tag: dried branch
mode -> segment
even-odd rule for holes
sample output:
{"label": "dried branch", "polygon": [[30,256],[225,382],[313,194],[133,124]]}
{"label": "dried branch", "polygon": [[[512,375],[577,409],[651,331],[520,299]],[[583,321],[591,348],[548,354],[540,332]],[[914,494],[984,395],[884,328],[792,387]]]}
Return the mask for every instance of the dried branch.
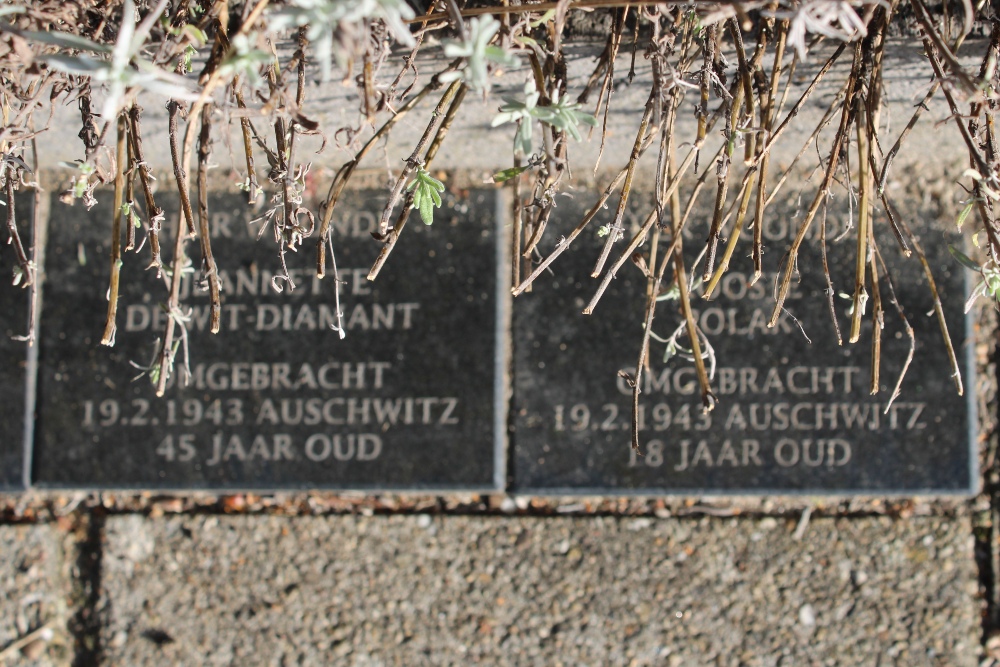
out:
{"label": "dried branch", "polygon": [[120,112],[117,122],[116,170],[114,186],[114,203],[110,258],[110,283],[108,293],[108,303],[107,316],[101,344],[114,347],[116,330],[116,317],[119,293],[120,269],[122,265],[121,252],[121,229],[123,209],[123,197],[125,173],[128,167],[125,147],[127,136],[125,114]]}
{"label": "dried branch", "polygon": [[221,309],[220,284],[217,265],[212,252],[210,232],[210,223],[208,209],[208,163],[211,152],[211,107],[207,105],[202,109],[201,120],[201,130],[198,147],[198,184],[199,206],[198,214],[199,222],[198,231],[202,254],[202,279],[207,280],[210,298],[210,331],[214,334],[220,331]]}

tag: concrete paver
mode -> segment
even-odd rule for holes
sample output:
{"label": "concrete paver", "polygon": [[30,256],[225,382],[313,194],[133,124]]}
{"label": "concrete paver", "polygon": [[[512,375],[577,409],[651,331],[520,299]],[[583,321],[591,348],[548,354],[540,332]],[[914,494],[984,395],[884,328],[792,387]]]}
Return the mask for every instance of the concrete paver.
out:
{"label": "concrete paver", "polygon": [[68,587],[64,565],[61,533],[54,526],[47,524],[30,525],[0,525],[0,657],[0,665],[55,665],[68,664],[71,659],[70,642],[66,632]]}
{"label": "concrete paver", "polygon": [[407,515],[363,517],[187,516],[152,521],[133,514],[107,520],[104,555],[101,648],[107,664],[310,665],[882,665],[975,665],[979,649],[976,576],[969,519],[940,517],[817,519],[796,540],[795,523],[777,519],[522,518]]}

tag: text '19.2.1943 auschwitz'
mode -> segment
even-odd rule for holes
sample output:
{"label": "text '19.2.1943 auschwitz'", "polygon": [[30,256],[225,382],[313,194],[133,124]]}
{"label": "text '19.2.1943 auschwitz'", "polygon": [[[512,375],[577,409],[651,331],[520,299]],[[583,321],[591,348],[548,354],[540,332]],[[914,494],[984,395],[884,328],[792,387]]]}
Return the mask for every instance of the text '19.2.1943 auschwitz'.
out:
{"label": "text '19.2.1943 auschwitz'", "polygon": [[[552,278],[535,282],[534,292],[514,300],[514,328],[520,344],[515,351],[515,399],[516,433],[514,476],[519,490],[539,492],[614,493],[842,493],[893,492],[969,493],[975,483],[972,414],[967,397],[958,396],[927,285],[916,257],[904,260],[888,233],[882,245],[895,293],[916,335],[915,355],[898,398],[890,403],[893,388],[911,345],[883,283],[884,321],[878,394],[871,394],[871,317],[866,314],[859,343],[838,345],[830,312],[817,235],[805,243],[798,265],[808,267],[793,284],[777,324],[769,328],[777,266],[798,226],[791,205],[770,214],[762,230],[765,246],[764,274],[755,284],[749,250],[735,253],[730,270],[711,299],[705,300],[701,273],[691,269],[693,316],[704,337],[708,370],[718,403],[711,412],[704,411],[694,365],[683,349],[690,347],[676,299],[663,298],[656,309],[647,367],[642,374],[637,415],[640,454],[631,450],[632,390],[627,378],[634,377],[645,309],[646,277],[635,267],[626,264],[590,317],[579,315],[598,283],[587,277],[604,239],[579,240],[561,259]],[[974,386],[967,367],[967,329],[961,308],[967,288],[962,269],[949,255],[947,233],[930,223],[917,226],[945,299],[945,312],[967,387]],[[853,292],[855,239],[850,235],[840,237],[849,214],[827,215],[827,256],[835,290]],[[686,231],[685,258],[690,268],[703,245],[706,220]],[[834,308],[842,330],[849,322],[850,299],[836,298]],[[580,212],[568,203],[559,207],[555,224]],[[540,313],[549,313],[549,326],[535,326]]]}
{"label": "text '19.2.1943 auschwitz'", "polygon": [[[35,473],[37,485],[63,487],[457,489],[485,489],[494,485],[494,349],[496,341],[495,198],[491,192],[447,199],[432,227],[412,223],[375,282],[366,277],[382,245],[369,235],[379,214],[376,198],[353,192],[338,206],[333,223],[333,241],[340,279],[339,312],[332,269],[324,280],[314,277],[315,239],[307,239],[297,253],[286,253],[290,282],[280,278],[280,262],[270,229],[258,240],[260,222],[241,194],[210,197],[212,243],[219,265],[221,294],[220,333],[209,334],[210,302],[198,279],[199,257],[181,283],[183,326],[175,368],[163,397],[157,397],[149,376],[134,379],[152,359],[167,322],[167,286],[147,267],[148,256],[125,254],[115,346],[98,346],[106,308],[109,206],[103,203],[91,211],[59,209],[65,233],[51,235],[44,327],[46,353],[40,376],[39,428]],[[167,214],[167,229],[176,224],[176,211]],[[190,377],[180,383],[185,357]]]}

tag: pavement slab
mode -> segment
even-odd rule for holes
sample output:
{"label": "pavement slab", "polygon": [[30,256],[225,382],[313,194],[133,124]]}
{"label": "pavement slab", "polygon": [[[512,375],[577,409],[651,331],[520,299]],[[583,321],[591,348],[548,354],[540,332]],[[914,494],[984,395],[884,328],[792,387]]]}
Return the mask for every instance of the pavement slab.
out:
{"label": "pavement slab", "polygon": [[69,664],[72,658],[71,640],[67,632],[67,602],[69,593],[63,557],[63,535],[51,524],[0,525],[0,665],[7,667],[33,665],[44,666]]}
{"label": "pavement slab", "polygon": [[970,522],[967,516],[947,517],[814,519],[806,526],[786,519],[669,519],[600,517],[540,518],[409,515],[300,517],[254,516],[181,516],[150,520],[135,514],[107,519],[102,578],[100,651],[108,665],[671,665],[936,665],[957,667],[977,665],[979,625],[976,576]]}

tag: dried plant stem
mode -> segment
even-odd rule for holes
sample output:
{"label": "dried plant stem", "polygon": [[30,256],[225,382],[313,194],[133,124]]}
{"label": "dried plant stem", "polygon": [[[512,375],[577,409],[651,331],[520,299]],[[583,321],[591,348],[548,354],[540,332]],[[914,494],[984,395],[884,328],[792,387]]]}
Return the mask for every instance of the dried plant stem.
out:
{"label": "dried plant stem", "polygon": [[185,224],[186,234],[193,236],[196,233],[187,180],[187,175],[182,157],[179,153],[177,141],[178,127],[178,116],[180,112],[180,104],[175,100],[170,100],[167,105],[168,111],[168,129],[170,144],[170,150],[174,176],[177,184],[181,207],[181,219]]}
{"label": "dried plant stem", "polygon": [[[240,122],[247,172],[247,186],[249,202],[254,204],[261,190],[257,177],[253,152],[253,140],[250,119],[245,115],[240,115]],[[238,75],[233,80],[232,87],[238,108],[244,111],[247,109]]]}
{"label": "dried plant stem", "polygon": [[15,191],[14,187],[18,180],[18,172],[13,163],[8,162],[5,183],[5,192],[7,200],[7,224],[10,245],[13,245],[18,264],[22,273],[21,286],[26,287],[32,284],[34,276],[34,272],[26,254],[16,224],[16,206],[14,196]]}
{"label": "dried plant stem", "polygon": [[874,254],[882,268],[888,292],[888,298],[895,308],[901,320],[909,341],[908,353],[901,370],[892,393],[889,398],[883,413],[887,415],[893,403],[900,396],[902,383],[914,358],[916,343],[914,331],[908,320],[903,309],[896,296],[893,282],[880,252],[877,246],[873,246]]}
{"label": "dried plant stem", "polygon": [[339,169],[331,183],[326,199],[320,206],[321,218],[317,248],[317,259],[316,274],[318,278],[323,278],[326,273],[325,253],[330,230],[330,226],[334,209],[345,187],[358,165],[375,145],[388,134],[394,125],[398,122],[425,97],[432,91],[441,86],[435,78],[398,109],[394,115],[386,121],[360,149],[353,159],[346,163]]}
{"label": "dried plant stem", "polygon": [[126,126],[126,139],[125,143],[126,153],[126,173],[124,199],[125,205],[129,211],[129,215],[125,221],[126,240],[124,252],[132,251],[135,247],[136,227],[133,223],[134,210],[135,206],[134,195],[135,161],[131,143],[128,139],[128,120],[126,115],[122,113]]}
{"label": "dried plant stem", "polygon": [[[980,152],[973,137],[963,121],[963,117],[948,84],[944,82],[942,89],[953,118],[968,149],[971,165],[984,179],[994,172]],[[991,214],[987,206],[988,199],[983,189],[981,180],[975,180],[973,187],[978,211],[989,241],[991,251],[995,257],[1000,257],[1000,239],[994,226]],[[931,39],[925,35],[924,41],[925,49],[938,80],[945,81],[943,67]]]}
{"label": "dried plant stem", "polygon": [[[586,315],[592,314],[598,302],[618,271],[645,239],[650,229],[658,217],[654,209],[619,258],[607,271],[594,295],[582,312]],[[670,183],[664,195],[664,199],[672,197],[678,190],[681,180],[700,152],[705,140],[703,138],[694,144],[682,163],[670,177]]]}
{"label": "dried plant stem", "polygon": [[159,370],[156,393],[159,397],[165,393],[167,381],[172,370],[174,359],[174,334],[176,324],[175,320],[180,311],[180,289],[183,271],[187,259],[184,251],[185,243],[185,234],[183,228],[183,221],[179,217],[175,233],[170,290],[167,305],[167,323],[164,336],[160,348],[156,364]]}
{"label": "dried plant stem", "polygon": [[[614,220],[609,226],[609,231],[605,244],[590,277],[599,276],[615,242],[624,231],[622,221],[629,196],[636,165],[640,156],[643,143],[647,138],[646,136],[655,101],[658,96],[658,92],[654,86],[647,100],[643,114],[626,169],[626,174]],[[656,131],[654,126],[652,133]]]}
{"label": "dried plant stem", "polygon": [[202,109],[201,130],[198,146],[198,190],[199,202],[198,211],[199,225],[198,230],[203,260],[203,274],[208,282],[210,298],[210,331],[214,334],[220,332],[221,302],[219,276],[211,245],[209,212],[208,211],[208,162],[211,152],[211,106],[207,105]]}
{"label": "dried plant stem", "polygon": [[[910,0],[910,4],[914,11],[914,15],[927,37],[931,42],[939,55],[945,62],[951,75],[962,87],[967,95],[975,95],[978,91],[977,84],[968,74],[958,61],[955,55],[944,41],[933,24],[933,20],[922,0]],[[939,78],[943,78],[943,72],[938,74]]]}
{"label": "dried plant stem", "polygon": [[[685,4],[680,0],[575,0],[567,6],[566,1],[547,1],[514,5],[509,5],[474,7],[461,10],[461,17],[468,18],[488,14],[495,15],[534,12],[542,13],[555,10],[574,9],[615,8],[654,6],[659,5],[680,5]],[[432,13],[403,21],[409,24],[421,22],[429,23],[447,21],[450,15],[446,10]],[[706,0],[697,0],[697,4],[715,4]],[[744,8],[749,9],[754,5],[760,6],[764,3],[753,3]]]}
{"label": "dried plant stem", "polygon": [[795,167],[805,153],[833,118],[836,113],[842,109],[843,101],[843,95],[846,90],[846,82],[836,100],[826,111],[818,124],[804,143],[795,157],[783,171],[781,176],[765,199],[764,208],[771,205],[793,172]]}
{"label": "dried plant stem", "polygon": [[[593,171],[597,173],[606,144],[607,128],[611,99],[614,89],[614,69],[621,43],[622,34],[628,9],[624,8],[620,13],[616,11],[608,46],[608,57],[606,63],[604,79],[595,110],[594,115],[599,115],[603,99],[606,95],[607,99],[604,106],[600,147]],[[589,134],[592,136],[593,128]]]}
{"label": "dried plant stem", "polygon": [[754,175],[759,174],[759,170],[751,168],[745,173],[740,190],[739,207],[737,218],[718,266],[712,275],[704,291],[704,298],[709,299],[729,267],[731,259],[743,230],[753,188]]}
{"label": "dried plant stem", "polygon": [[721,239],[721,231],[723,224],[723,214],[727,197],[731,169],[732,157],[735,147],[735,130],[737,126],[739,109],[744,88],[737,87],[728,122],[726,141],[726,148],[721,158],[717,163],[717,190],[710,229],[706,247],[706,264],[703,275],[703,281],[707,282],[711,280],[713,274],[718,244]]}
{"label": "dried plant stem", "polygon": [[848,134],[852,106],[849,102],[854,98],[854,91],[861,65],[861,47],[860,43],[855,46],[855,55],[847,91],[845,97],[848,101],[843,107],[840,124],[832,146],[825,175],[823,180],[787,254],[785,266],[775,299],[775,305],[768,323],[768,328],[773,328],[778,322],[791,283],[792,275],[796,272],[798,252],[819,208],[825,201],[836,170],[842,146]]}
{"label": "dried plant stem", "polygon": [[[173,363],[174,355],[173,348],[176,319],[180,309],[179,298],[182,273],[186,257],[184,250],[185,240],[182,220],[177,227],[172,265],[171,287],[167,305],[168,315],[166,327],[156,364],[159,369],[156,392],[159,397],[164,394]],[[186,132],[182,157],[179,163],[176,158],[176,109],[172,110],[171,150],[175,166],[175,172],[182,203],[187,199],[187,208],[185,214],[193,234],[193,217],[190,210],[190,201],[187,197],[186,173],[190,164],[194,141],[196,121],[217,86],[222,83],[222,69],[215,69],[202,89],[198,99],[193,103],[188,115],[189,119]],[[269,0],[259,0],[247,14],[236,36],[243,36],[247,34],[269,4]],[[171,105],[176,106],[176,102],[171,100]]]}
{"label": "dried plant stem", "polygon": [[[750,284],[755,284],[762,274],[763,236],[763,226],[764,214],[767,204],[765,200],[769,162],[769,154],[760,150],[754,161],[759,165],[759,174],[757,178],[757,190],[752,257],[753,257],[754,273]],[[777,26],[778,34],[774,64],[772,70],[770,84],[762,111],[762,123],[765,135],[761,140],[769,143],[772,139],[771,131],[775,118],[775,100],[780,78],[781,65],[784,55],[788,28],[787,23],[783,21]]]}
{"label": "dried plant stem", "polygon": [[795,118],[821,82],[846,48],[846,44],[841,44],[819,70],[807,88],[800,96],[796,103],[779,125],[768,137],[764,147],[759,154],[754,158],[754,162],[750,166],[757,166],[769,154],[771,149],[790,125],[791,121]]}
{"label": "dried plant stem", "polygon": [[869,246],[871,250],[869,263],[872,279],[872,349],[870,371],[870,395],[878,394],[880,387],[880,373],[882,336],[884,325],[884,316],[879,285],[879,279],[875,257],[877,248],[871,227],[869,227]]}
{"label": "dried plant stem", "polygon": [[[696,110],[697,122],[696,142],[704,142],[707,131],[708,107],[714,60],[718,43],[718,26],[707,26],[704,43],[702,68],[700,72],[700,103]],[[694,168],[698,171],[698,162],[696,157]]]}
{"label": "dried plant stem", "polygon": [[916,105],[916,109],[909,121],[904,127],[896,141],[890,149],[885,155],[877,182],[877,191],[881,194],[884,190],[890,168],[903,143],[920,118],[922,111],[927,108],[927,104],[933,97],[936,93],[940,85],[939,81],[935,80],[932,84],[922,100]]}
{"label": "dried plant stem", "polygon": [[[407,194],[402,208],[399,213],[396,223],[388,233],[382,248],[367,277],[369,281],[375,280],[395,246],[409,217],[416,191]],[[423,159],[425,169],[431,165],[459,110],[468,90],[467,86],[461,85],[454,98]]]}
{"label": "dried plant stem", "polygon": [[[31,270],[26,277],[30,291],[30,296],[26,334],[22,337],[14,337],[27,343],[29,347],[34,344],[37,332],[38,315],[41,309],[41,297],[40,282],[37,278],[38,267],[44,266],[45,226],[42,221],[43,216],[42,209],[43,205],[48,211],[49,197],[43,197],[43,189],[37,182],[33,188],[31,226],[31,260],[28,265]],[[39,173],[39,166],[37,142],[33,136],[30,140],[32,151],[32,167],[35,174]]]}
{"label": "dried plant stem", "polygon": [[866,124],[866,114],[858,113],[856,123],[857,130],[859,195],[855,279],[851,326],[848,343],[856,343],[860,335],[861,319],[866,309],[866,303],[869,297],[865,288],[865,278],[868,261],[868,243],[870,232],[871,191],[873,186],[869,164],[869,152],[871,148],[869,141],[868,128]]}
{"label": "dried plant stem", "polygon": [[827,252],[827,240],[826,236],[827,228],[827,209],[824,207],[823,218],[821,225],[819,243],[820,241],[821,257],[823,271],[827,286],[825,293],[827,298],[827,302],[838,345],[842,347],[843,343],[839,322],[837,317],[834,299],[836,293],[834,288],[829,268]]}
{"label": "dried plant stem", "polygon": [[465,85],[459,80],[455,80],[445,91],[431,115],[431,119],[421,137],[410,156],[405,160],[404,167],[401,171],[391,191],[389,199],[380,217],[378,230],[379,236],[385,236],[388,230],[390,216],[395,205],[403,193],[403,189],[409,177],[422,163],[421,156],[427,143],[435,132],[443,119],[443,115],[461,86]]}
{"label": "dried plant stem", "polygon": [[960,368],[949,331],[942,304],[932,270],[921,245],[906,221],[905,217],[899,216],[899,222],[904,232],[909,239],[924,271],[933,300],[933,307],[952,370],[952,378],[959,395],[964,395],[964,389]]}
{"label": "dried plant stem", "polygon": [[[713,409],[717,400],[711,390],[710,383],[703,359],[698,329],[691,306],[683,253],[683,236],[679,221],[674,217],[674,242],[676,246],[671,254],[674,260],[675,270],[675,280],[678,287],[681,312],[684,319],[700,389],[703,408],[708,412]],[[683,174],[683,169],[679,170],[675,169],[673,156],[671,155],[668,176],[676,184]],[[679,208],[679,197],[675,186],[669,195],[672,199],[672,209],[675,217]],[[694,154],[693,149],[688,157]]]}
{"label": "dried plant stem", "polygon": [[144,158],[140,127],[140,118],[141,110],[136,104],[129,109],[129,135],[135,163],[138,169],[139,179],[143,192],[148,223],[148,234],[151,256],[149,268],[156,267],[158,276],[162,266],[159,237],[160,227],[164,211],[155,204],[151,184],[152,177],[148,166]]}
{"label": "dried plant stem", "polygon": [[117,305],[119,296],[119,286],[121,261],[121,234],[122,212],[125,172],[128,167],[125,147],[127,135],[125,115],[120,113],[117,120],[116,169],[114,185],[114,204],[110,258],[110,283],[108,293],[108,304],[106,321],[101,344],[108,346],[113,346],[115,342]]}
{"label": "dried plant stem", "polygon": [[[638,416],[642,374],[647,364],[648,350],[659,290],[667,267],[671,262],[673,252],[667,252],[659,261],[659,268],[656,272],[655,278],[651,277],[651,284],[652,288],[647,295],[647,299],[643,338],[636,366],[635,377],[630,380],[632,387],[632,408],[631,447],[637,453],[641,453],[639,439]],[[671,248],[676,247],[672,243]]]}
{"label": "dried plant stem", "polygon": [[[511,257],[512,261],[511,272],[511,289],[516,288],[521,278],[521,247],[523,240],[523,215],[524,209],[521,199],[522,180],[519,174],[514,180],[511,215],[513,224],[511,239]],[[523,162],[521,156],[515,154],[514,167],[519,168]]]}
{"label": "dried plant stem", "polygon": [[[625,179],[627,168],[623,168],[610,183],[594,205],[585,215],[581,222],[574,228],[568,236],[560,239],[555,248],[531,273],[531,274],[512,290],[512,294],[516,297],[528,289],[537,277],[542,274],[556,258],[563,253],[603,207],[614,191]],[[643,151],[649,146],[648,141],[643,147]]]}

